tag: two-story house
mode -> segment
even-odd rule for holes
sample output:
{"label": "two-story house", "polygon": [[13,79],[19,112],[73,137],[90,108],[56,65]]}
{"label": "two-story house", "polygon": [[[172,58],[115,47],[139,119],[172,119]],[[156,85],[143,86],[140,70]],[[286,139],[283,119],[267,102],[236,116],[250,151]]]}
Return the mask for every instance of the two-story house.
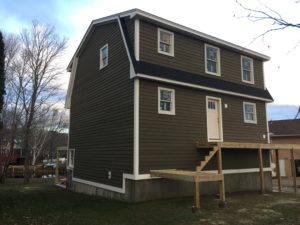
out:
{"label": "two-story house", "polygon": [[[268,143],[268,125],[266,117],[266,104],[273,100],[264,83],[263,64],[269,57],[167,20],[137,9],[127,11],[92,21],[68,67],[71,74],[65,107],[70,108],[69,146],[69,186],[75,191],[101,195],[131,201],[135,201],[192,194],[192,186],[186,183],[151,177],[148,172],[154,169],[173,169],[194,170],[208,151],[195,149],[195,143],[222,142],[237,142]],[[222,152],[226,191],[255,190],[259,188],[257,155],[255,150],[239,151],[232,149],[227,149]],[[267,189],[271,187],[271,180],[269,152],[264,150],[263,154]],[[210,191],[216,188],[213,184],[208,184],[200,190]],[[213,160],[205,170],[215,170],[217,164]]]}

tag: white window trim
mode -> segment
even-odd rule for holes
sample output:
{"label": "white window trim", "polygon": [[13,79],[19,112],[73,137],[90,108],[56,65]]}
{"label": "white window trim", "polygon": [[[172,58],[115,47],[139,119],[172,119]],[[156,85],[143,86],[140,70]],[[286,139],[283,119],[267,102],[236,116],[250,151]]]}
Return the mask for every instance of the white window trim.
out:
{"label": "white window trim", "polygon": [[[220,58],[220,48],[207,44],[206,43],[204,48],[205,54],[205,72],[208,74],[219,76],[221,76],[221,68],[220,63],[221,65]],[[206,52],[207,47],[211,47],[212,48],[217,49],[217,73],[214,73],[207,70],[207,50]]]}
{"label": "white window trim", "polygon": [[[241,56],[241,73],[242,81],[246,83],[253,84],[255,83],[254,78],[254,72],[253,59],[245,56]],[[251,60],[251,66],[250,81],[246,80],[244,80],[243,71],[243,58]]]}
{"label": "white window trim", "polygon": [[[206,117],[207,133],[207,141],[210,142],[223,142],[224,139],[223,134],[223,122],[222,105],[222,99],[217,97],[207,96],[206,97]],[[218,101],[219,103],[218,108],[219,106],[219,112],[220,116],[219,120],[220,130],[220,139],[218,140],[213,140],[209,138],[208,133],[208,128],[209,124],[208,119],[208,103],[210,99]]]}
{"label": "white window trim", "polygon": [[[68,168],[74,168],[75,160],[75,149],[74,148],[70,148],[68,151]],[[70,158],[71,152],[72,150],[73,152],[73,164],[71,164]]]}
{"label": "white window trim", "polygon": [[[158,53],[174,57],[174,33],[160,28],[158,28],[158,36],[157,43],[158,49]],[[165,52],[160,50],[160,31],[162,31],[171,35],[171,42],[170,53]]]}
{"label": "white window trim", "polygon": [[[100,49],[100,70],[106,67],[107,65],[108,67],[109,62],[108,61],[109,57],[109,53],[108,50],[109,51],[108,47],[108,43],[106,44],[102,47]],[[102,50],[105,48],[107,48],[107,53],[108,51],[107,59],[107,64],[103,65],[103,63],[102,56],[103,58],[102,54]]]}
{"label": "white window trim", "polygon": [[[171,115],[175,115],[175,90],[173,89],[166,88],[162,87],[158,87],[158,113],[161,114]],[[171,93],[171,111],[165,111],[160,109],[160,100],[161,102],[160,95],[160,91],[163,90],[170,91]]]}
{"label": "white window trim", "polygon": [[[256,105],[255,103],[247,102],[243,102],[243,109],[244,123],[248,123],[257,124],[257,114]],[[247,120],[245,114],[245,105],[252,105],[254,109],[254,120]]]}

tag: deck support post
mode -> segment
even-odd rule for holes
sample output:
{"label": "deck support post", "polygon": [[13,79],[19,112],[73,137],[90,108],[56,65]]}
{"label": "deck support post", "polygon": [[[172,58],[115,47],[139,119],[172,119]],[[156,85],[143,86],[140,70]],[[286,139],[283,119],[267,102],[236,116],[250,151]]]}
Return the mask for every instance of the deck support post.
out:
{"label": "deck support post", "polygon": [[260,179],[261,194],[264,194],[265,192],[265,185],[264,178],[263,163],[262,150],[260,147],[258,151],[259,163]]}
{"label": "deck support post", "polygon": [[59,151],[57,147],[56,152],[56,156],[57,154],[56,160],[55,175],[55,183],[58,184],[59,182]]}
{"label": "deck support post", "polygon": [[275,149],[276,163],[276,175],[278,182],[278,191],[280,192],[282,191],[281,178],[280,170],[279,155],[279,150],[277,149]]}
{"label": "deck support post", "polygon": [[[217,155],[218,165],[218,174],[223,174],[222,163],[222,149],[219,144],[217,147],[218,149]],[[219,190],[220,200],[224,202],[225,202],[225,191],[224,178],[224,176],[220,182],[219,180]]]}
{"label": "deck support post", "polygon": [[194,190],[195,188],[194,192],[195,190],[194,197],[194,204],[196,209],[200,209],[200,182],[196,181],[194,183]]}
{"label": "deck support post", "polygon": [[294,192],[297,193],[297,187],[296,176],[295,163],[294,150],[292,149],[290,150],[291,158],[291,173],[292,171],[293,182]]}

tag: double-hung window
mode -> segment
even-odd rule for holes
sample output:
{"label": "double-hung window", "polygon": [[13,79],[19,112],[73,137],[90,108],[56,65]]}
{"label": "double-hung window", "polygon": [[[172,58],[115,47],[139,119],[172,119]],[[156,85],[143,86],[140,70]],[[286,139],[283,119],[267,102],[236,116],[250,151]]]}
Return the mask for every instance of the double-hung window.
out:
{"label": "double-hung window", "polygon": [[255,103],[244,102],[243,104],[244,118],[244,122],[247,123],[257,123],[256,105]]}
{"label": "double-hung window", "polygon": [[254,84],[254,80],[253,63],[253,59],[243,56],[241,56],[241,63],[242,77],[242,81],[248,83]]}
{"label": "double-hung window", "polygon": [[159,53],[171,56],[174,56],[174,33],[158,28],[158,51]]}
{"label": "double-hung window", "polygon": [[75,149],[69,149],[68,160],[68,166],[71,168],[75,167],[74,166],[75,153]]}
{"label": "double-hung window", "polygon": [[163,88],[159,87],[158,90],[158,113],[160,114],[164,114],[175,115],[175,90],[171,89]]}
{"label": "double-hung window", "polygon": [[206,44],[205,47],[205,67],[206,73],[207,73],[219,76],[221,75],[220,70],[220,52],[219,48],[209,45]]}
{"label": "double-hung window", "polygon": [[100,70],[108,65],[108,44],[107,44],[103,46],[100,50]]}

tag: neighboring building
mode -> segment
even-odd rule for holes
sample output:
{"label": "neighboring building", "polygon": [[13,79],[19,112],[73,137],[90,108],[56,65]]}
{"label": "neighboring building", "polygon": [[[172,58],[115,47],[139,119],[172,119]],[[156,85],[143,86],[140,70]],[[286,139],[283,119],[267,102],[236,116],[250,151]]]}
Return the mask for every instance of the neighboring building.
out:
{"label": "neighboring building", "polygon": [[[194,170],[209,151],[196,149],[195,142],[239,142],[268,143],[268,126],[266,118],[266,104],[273,100],[264,85],[263,62],[270,60],[267,56],[194,30],[137,9],[124,12],[92,21],[86,33],[68,67],[71,74],[65,107],[70,108],[69,149],[69,188],[76,191],[107,196],[131,201],[135,201],[192,194],[192,185],[183,182],[152,178],[149,174],[149,169],[177,169]],[[236,150],[225,149],[223,153],[223,166],[225,177],[226,191],[259,190],[257,150]],[[271,180],[269,151],[263,151],[266,189],[271,189]],[[201,191],[213,191],[218,187],[209,184],[201,186]],[[207,170],[216,170],[216,159],[207,165]]]}
{"label": "neighboring building", "polygon": [[[269,121],[270,136],[271,140],[272,143],[281,144],[300,144],[300,119],[291,119],[289,120],[285,120]],[[279,155],[280,171],[281,176],[285,176],[289,177],[292,176],[291,165],[291,156],[290,151],[279,151]],[[294,150],[295,164],[296,168],[296,175],[300,177],[300,151],[298,150]],[[274,156],[273,154],[273,159],[275,159]]]}

